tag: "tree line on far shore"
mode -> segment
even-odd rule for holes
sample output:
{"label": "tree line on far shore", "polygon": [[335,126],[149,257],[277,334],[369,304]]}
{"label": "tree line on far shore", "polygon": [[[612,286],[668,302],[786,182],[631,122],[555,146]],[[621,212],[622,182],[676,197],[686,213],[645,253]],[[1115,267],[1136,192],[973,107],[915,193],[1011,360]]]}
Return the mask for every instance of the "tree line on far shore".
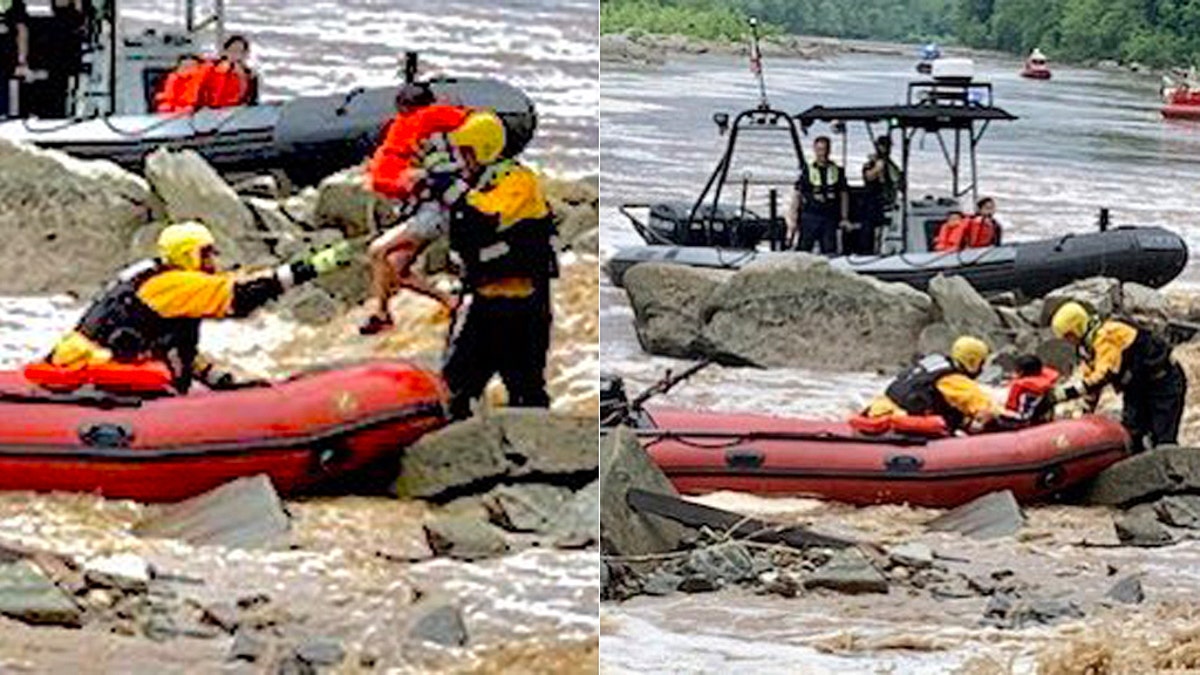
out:
{"label": "tree line on far shore", "polygon": [[754,16],[763,24],[764,35],[784,33],[909,42],[936,42],[1002,50],[1022,55],[1037,46],[1054,60],[1081,62],[1104,60],[1141,63],[1153,67],[1200,65],[1200,0],[601,0],[601,28],[604,33],[636,31],[649,33],[680,34],[701,39],[736,40],[745,38],[747,17]]}

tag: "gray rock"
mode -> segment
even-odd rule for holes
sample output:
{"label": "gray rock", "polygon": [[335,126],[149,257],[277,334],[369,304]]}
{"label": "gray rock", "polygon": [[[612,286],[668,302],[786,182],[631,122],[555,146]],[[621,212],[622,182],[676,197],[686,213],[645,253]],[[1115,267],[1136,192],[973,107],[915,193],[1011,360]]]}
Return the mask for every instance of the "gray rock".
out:
{"label": "gray rock", "polygon": [[888,555],[894,563],[916,569],[923,569],[932,566],[934,558],[933,550],[927,545],[915,542],[909,542],[892,547],[888,549]]}
{"label": "gray rock", "polygon": [[996,311],[970,284],[965,278],[958,276],[946,277],[940,273],[930,281],[928,293],[941,313],[942,319],[955,335],[973,335],[988,342],[993,349],[1004,341],[1005,327]]}
{"label": "gray rock", "polygon": [[130,262],[129,238],[151,219],[151,195],[143,180],[108,162],[85,162],[59,152],[45,150],[29,145],[0,141],[0,203],[5,204],[0,214],[0,238],[5,242],[0,253],[5,272],[0,278],[0,295],[50,294],[67,291],[91,295],[99,285],[110,279],[114,272]]}
{"label": "gray rock", "polygon": [[1095,478],[1084,498],[1085,504],[1119,506],[1153,499],[1163,495],[1200,491],[1200,449],[1183,447],[1163,447],[1139,454],[1112,465]]}
{"label": "gray rock", "polygon": [[506,408],[494,413],[494,418],[499,424],[504,438],[504,453],[510,464],[509,475],[517,476],[595,472],[598,466],[597,449],[598,428],[595,417],[573,417],[553,414],[537,409]]}
{"label": "gray rock", "polygon": [[238,627],[239,621],[237,608],[231,603],[227,602],[220,602],[203,607],[202,620],[211,624],[230,634],[234,633]]}
{"label": "gray rock", "polygon": [[598,479],[575,494],[552,530],[555,545],[561,548],[578,548],[587,546],[597,541],[599,529],[600,505],[600,487]]}
{"label": "gray rock", "polygon": [[939,321],[925,326],[919,334],[916,345],[916,353],[920,354],[947,353],[958,335],[946,323]]}
{"label": "gray rock", "polygon": [[1168,300],[1163,293],[1155,289],[1137,283],[1129,282],[1121,285],[1121,300],[1120,309],[1125,313],[1145,319],[1154,319],[1165,321],[1169,318],[1170,308]]}
{"label": "gray rock", "polygon": [[677,591],[684,580],[683,576],[667,572],[657,572],[651,574],[642,581],[642,593],[653,596],[664,596],[669,595]]}
{"label": "gray rock", "polygon": [[311,285],[305,285],[286,294],[277,301],[276,309],[289,318],[303,324],[313,326],[320,326],[327,325],[340,316],[344,308],[344,304],[335,299],[329,292],[317,286]]}
{"label": "gray rock", "polygon": [[1139,577],[1135,575],[1130,575],[1119,580],[1105,595],[1106,598],[1125,604],[1139,604],[1144,601],[1145,595],[1141,581]]}
{"label": "gray rock", "polygon": [[548,533],[564,514],[567,503],[574,497],[569,488],[537,483],[524,483],[512,485],[502,485],[489,492],[484,499],[495,516],[495,522],[510,531]]}
{"label": "gray rock", "polygon": [[1034,327],[1043,328],[1048,326],[1043,320],[1044,301],[1040,299],[1036,299],[1017,308],[1017,314],[1024,322]]}
{"label": "gray rock", "polygon": [[728,583],[736,583],[753,579],[755,575],[755,564],[749,552],[744,545],[734,542],[730,542],[713,546],[709,546],[692,551],[688,558],[687,566],[697,574],[707,577],[719,586]]}
{"label": "gray rock", "polygon": [[852,548],[839,551],[828,561],[804,580],[805,589],[822,588],[850,594],[871,593],[888,593],[889,584],[885,576],[879,572],[861,551]]}
{"label": "gray rock", "polygon": [[1121,292],[1121,285],[1118,280],[1106,277],[1094,277],[1078,281],[1049,292],[1044,299],[1039,325],[1048,326],[1053,315],[1060,305],[1068,301],[1074,300],[1105,316],[1109,315],[1120,306]]}
{"label": "gray rock", "polygon": [[977,539],[988,539],[1015,534],[1024,525],[1024,516],[1011,491],[1005,490],[987,494],[942,515],[927,524],[927,528],[932,531],[948,531],[955,532]]}
{"label": "gray rock", "polygon": [[718,590],[720,587],[716,581],[703,574],[695,574],[684,578],[680,583],[678,587],[678,591],[691,594],[712,592]]}
{"label": "gray rock", "polygon": [[262,548],[281,542],[290,531],[290,520],[269,478],[263,474],[237,479],[193,498],[164,508],[136,525],[133,530],[138,536],[177,539],[196,545],[216,545],[234,548]]}
{"label": "gray rock", "polygon": [[429,642],[448,647],[458,647],[465,646],[469,640],[469,635],[461,614],[457,608],[448,604],[436,604],[423,609],[417,619],[413,622],[408,631],[408,636],[412,639],[423,642]]}
{"label": "gray rock", "polygon": [[1159,520],[1170,526],[1191,529],[1200,529],[1200,495],[1190,494],[1166,496],[1155,504],[1155,511]]}
{"label": "gray rock", "polygon": [[1054,338],[1049,338],[1039,343],[1034,352],[1045,364],[1054,368],[1060,373],[1064,374],[1071,373],[1075,367],[1078,358],[1076,349],[1068,342]]}
{"label": "gray rock", "polygon": [[570,249],[578,253],[583,254],[598,255],[599,251],[600,236],[598,226],[587,230],[583,231],[570,240],[569,245]]}
{"label": "gray rock", "polygon": [[112,588],[127,592],[142,592],[146,591],[153,572],[144,558],[131,554],[117,554],[91,559],[84,564],[85,577],[90,585]]}
{"label": "gray rock", "polygon": [[430,547],[436,555],[470,561],[500,556],[508,550],[508,545],[500,530],[485,521],[470,517],[456,516],[435,516],[424,525]]}
{"label": "gray rock", "polygon": [[587,239],[592,240],[591,253],[598,249],[599,203],[599,179],[597,175],[577,180],[563,180],[545,177],[541,179],[544,194],[551,206],[554,215],[560,247],[570,245],[573,250],[580,251],[576,244],[581,243],[588,247]]}
{"label": "gray rock", "polygon": [[82,611],[80,607],[29,561],[20,560],[12,563],[0,564],[0,614],[29,624],[77,627],[82,624]]}
{"label": "gray rock", "polygon": [[330,638],[318,638],[307,639],[295,648],[295,654],[301,660],[313,666],[337,666],[345,659],[345,650],[339,642]]}
{"label": "gray rock", "polygon": [[227,264],[252,264],[260,261],[267,255],[268,250],[250,210],[207,162],[193,150],[173,151],[161,147],[146,158],[146,176],[155,192],[163,201],[169,219],[173,222],[196,220],[204,223],[214,232],[223,261]]}
{"label": "gray rock", "polygon": [[656,263],[642,263],[634,266],[625,273],[623,283],[635,316],[635,326],[642,349],[649,353],[677,357],[687,357],[699,353],[701,348],[698,343],[703,329],[702,311],[708,298],[730,276],[729,272],[689,268],[685,266]]}
{"label": "gray rock", "polygon": [[658,65],[666,62],[662,51],[642,44],[631,39],[625,34],[605,34],[600,36],[600,54],[603,61],[610,62],[646,65]]}
{"label": "gray rock", "polygon": [[385,201],[377,197],[365,184],[365,169],[359,166],[332,175],[321,181],[317,188],[317,195],[313,218],[318,228],[335,228],[348,237],[362,236],[374,231],[389,220],[389,208]]}
{"label": "gray rock", "polygon": [[1118,539],[1121,543],[1127,546],[1152,547],[1169,545],[1175,543],[1176,539],[1173,533],[1159,521],[1152,505],[1140,505],[1125,513],[1118,516],[1114,519],[1114,525]]}
{"label": "gray rock", "polygon": [[600,465],[601,547],[603,552],[610,555],[629,556],[662,553],[677,549],[686,531],[678,524],[656,516],[639,514],[628,505],[626,496],[629,489],[637,488],[677,497],[677,492],[663,473],[653,462],[641,446],[631,429],[619,427],[602,437],[600,445]]}
{"label": "gray rock", "polygon": [[702,315],[708,319],[702,332],[707,353],[723,360],[769,367],[809,367],[817,369],[866,370],[891,367],[909,360],[920,332],[931,319],[932,304],[928,296],[904,284],[889,284],[833,267],[822,257],[798,254],[787,259],[756,262],[740,270],[709,297]]}
{"label": "gray rock", "polygon": [[505,456],[501,429],[498,422],[483,416],[474,417],[448,426],[424,436],[406,450],[402,459],[400,476],[397,483],[397,493],[402,498],[418,497],[423,498],[434,497],[448,490],[465,486],[478,481],[507,474],[509,463]]}
{"label": "gray rock", "polygon": [[561,474],[576,475],[594,472],[597,467],[596,445],[597,429],[595,418],[570,417],[533,409],[504,409],[487,416],[476,416],[427,435],[406,450],[401,463],[401,474],[397,484],[397,493],[402,497],[432,497],[479,482],[509,477],[543,476]]}

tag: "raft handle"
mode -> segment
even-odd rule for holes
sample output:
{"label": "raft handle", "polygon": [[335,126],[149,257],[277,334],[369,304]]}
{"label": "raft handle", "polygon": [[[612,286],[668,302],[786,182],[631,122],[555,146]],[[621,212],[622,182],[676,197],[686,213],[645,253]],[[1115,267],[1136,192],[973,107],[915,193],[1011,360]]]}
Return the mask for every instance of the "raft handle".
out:
{"label": "raft handle", "polygon": [[728,450],[725,454],[725,458],[727,466],[735,468],[745,468],[754,469],[761,468],[764,462],[764,456],[763,452],[752,448],[735,448]]}
{"label": "raft handle", "polygon": [[100,423],[83,426],[79,430],[79,437],[82,442],[89,447],[108,448],[125,448],[130,446],[134,436],[133,430],[125,424]]}
{"label": "raft handle", "polygon": [[889,455],[885,461],[885,469],[890,473],[914,473],[919,471],[923,466],[923,459],[910,455]]}

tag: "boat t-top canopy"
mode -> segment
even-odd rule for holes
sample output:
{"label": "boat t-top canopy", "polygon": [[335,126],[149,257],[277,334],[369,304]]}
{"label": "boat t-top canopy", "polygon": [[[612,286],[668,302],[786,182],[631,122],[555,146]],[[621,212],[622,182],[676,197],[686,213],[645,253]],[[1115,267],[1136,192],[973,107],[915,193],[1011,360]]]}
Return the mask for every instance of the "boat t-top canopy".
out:
{"label": "boat t-top canopy", "polygon": [[828,107],[817,105],[800,113],[795,117],[805,129],[815,122],[847,122],[886,123],[895,128],[914,128],[929,131],[948,128],[969,128],[975,124],[996,121],[1015,121],[1017,117],[998,107],[973,107],[930,105],[903,105],[847,107]]}

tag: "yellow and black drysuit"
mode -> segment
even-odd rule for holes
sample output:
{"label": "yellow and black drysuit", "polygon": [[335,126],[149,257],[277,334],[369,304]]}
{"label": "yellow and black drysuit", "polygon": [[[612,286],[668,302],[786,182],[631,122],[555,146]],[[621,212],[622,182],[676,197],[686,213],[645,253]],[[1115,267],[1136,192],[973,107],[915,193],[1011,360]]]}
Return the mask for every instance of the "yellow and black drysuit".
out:
{"label": "yellow and black drysuit", "polygon": [[173,372],[175,389],[185,393],[195,377],[215,388],[234,386],[229,373],[219,373],[198,354],[200,320],[245,316],[282,294],[289,288],[317,277],[317,271],[307,259],[252,277],[175,268],[155,258],[130,265],[104,288],[74,328],[57,343],[47,360],[54,365],[69,368],[112,362],[133,362],[150,358],[164,361]]}
{"label": "yellow and black drysuit", "polygon": [[1080,344],[1079,351],[1082,362],[1082,386],[1070,383],[1051,391],[1047,405],[1088,395],[1096,395],[1110,383],[1123,397],[1122,423],[1131,434],[1136,450],[1145,449],[1147,436],[1152,446],[1176,443],[1185,400],[1187,384],[1182,368],[1171,357],[1171,346],[1150,331],[1119,320],[1111,319],[1099,323],[1090,329]]}
{"label": "yellow and black drysuit", "polygon": [[867,408],[865,415],[872,418],[896,415],[937,415],[942,417],[950,430],[966,428],[972,421],[985,419],[997,412],[996,404],[972,377],[958,368],[950,358],[941,354],[930,354],[901,373],[887,388],[884,395],[877,397]]}
{"label": "yellow and black drysuit", "polygon": [[556,233],[553,216],[534,172],[512,159],[488,166],[469,191],[451,207],[449,224],[450,246],[462,260],[464,297],[453,320],[443,374],[451,393],[451,415],[455,418],[469,417],[471,402],[479,397],[492,374],[499,373],[507,389],[510,405],[518,407],[548,407],[544,373],[551,329],[550,281],[558,272],[553,239]]}

